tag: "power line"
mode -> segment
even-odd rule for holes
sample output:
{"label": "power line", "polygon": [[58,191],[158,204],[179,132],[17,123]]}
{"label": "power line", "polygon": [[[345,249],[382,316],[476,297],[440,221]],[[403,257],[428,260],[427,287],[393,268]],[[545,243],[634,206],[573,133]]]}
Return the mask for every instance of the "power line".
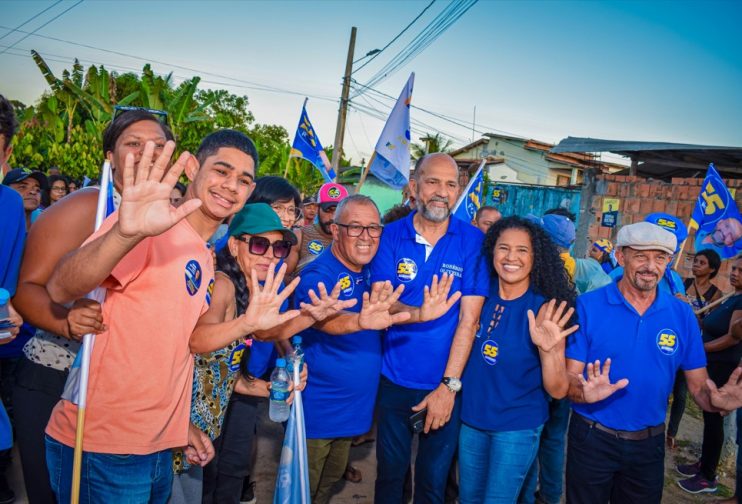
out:
{"label": "power line", "polygon": [[373,86],[386,79],[414,58],[431,44],[475,4],[479,0],[457,0],[451,3],[429,23],[422,30],[417,36],[404,47],[383,67],[367,81],[367,86]]}
{"label": "power line", "polygon": [[[37,32],[62,16],[83,2],[85,0],[80,0],[74,4],[57,15],[31,32],[30,32],[7,48],[0,52],[0,55],[4,54],[7,51]],[[15,30],[20,31],[21,30]]]}
{"label": "power line", "polygon": [[12,29],[0,37],[0,40],[17,31],[22,27],[40,16],[46,12],[62,2],[62,0],[59,0],[51,5],[22,23],[15,28]]}
{"label": "power line", "polygon": [[432,0],[409,24],[378,52],[362,65],[353,71],[352,74],[353,74],[359,71],[367,65],[382,53],[405,33],[426,11],[434,4],[436,0]]}
{"label": "power line", "polygon": [[[207,75],[221,79],[225,79],[245,85],[233,87],[246,87],[250,89],[262,90],[270,92],[280,92],[288,94],[307,96],[314,98],[336,102],[337,100],[328,96],[312,95],[305,93],[260,83],[232,77],[225,75],[184,66],[126,53],[85,44],[50,36],[41,35],[31,32],[17,31],[45,39],[68,44],[93,50],[125,57],[149,63],[157,64],[190,72],[200,75]],[[0,29],[10,29],[9,27],[0,25]]]}
{"label": "power line", "polygon": [[[205,79],[201,79],[201,83],[233,88],[268,92],[272,93],[287,94],[299,96],[308,96],[315,99],[333,103],[337,103],[339,99],[318,95],[310,94],[300,91],[279,88],[275,88],[265,85],[257,84],[253,85],[247,81],[250,84],[241,84]],[[37,51],[43,56],[46,61],[68,64],[70,60],[62,58],[71,58],[76,59],[81,62],[96,65],[103,65],[110,69],[137,73],[141,72],[141,69],[127,66],[88,59]],[[6,50],[19,51],[18,53],[10,52],[5,53],[6,55],[20,57],[32,57],[28,52],[30,49],[11,48],[0,44],[0,48],[5,46]],[[194,76],[185,76],[173,73],[173,76],[182,81],[190,79]]]}

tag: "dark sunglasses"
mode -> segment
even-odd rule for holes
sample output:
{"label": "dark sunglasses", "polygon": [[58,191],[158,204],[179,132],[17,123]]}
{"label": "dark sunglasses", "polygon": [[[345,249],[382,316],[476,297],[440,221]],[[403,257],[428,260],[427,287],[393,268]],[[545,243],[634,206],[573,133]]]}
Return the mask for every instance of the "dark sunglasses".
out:
{"label": "dark sunglasses", "polygon": [[274,258],[282,259],[287,257],[291,251],[292,243],[287,240],[278,240],[272,243],[271,243],[269,239],[261,236],[252,236],[248,238],[244,235],[240,236],[236,236],[235,238],[248,244],[248,249],[251,254],[263,256],[267,253],[268,249],[272,247]]}
{"label": "dark sunglasses", "polygon": [[117,117],[125,112],[132,111],[141,111],[146,112],[155,116],[161,123],[167,124],[168,116],[168,112],[166,111],[141,107],[131,106],[125,106],[115,105],[112,120],[115,120]]}

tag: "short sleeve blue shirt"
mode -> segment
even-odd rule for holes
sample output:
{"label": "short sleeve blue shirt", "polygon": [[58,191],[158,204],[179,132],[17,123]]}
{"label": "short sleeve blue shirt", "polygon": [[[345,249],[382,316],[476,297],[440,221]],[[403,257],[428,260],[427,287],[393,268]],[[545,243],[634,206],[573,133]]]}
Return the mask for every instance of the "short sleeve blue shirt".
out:
{"label": "short sleeve blue shirt", "polygon": [[[307,438],[320,439],[355,436],[370,431],[381,368],[381,333],[376,330],[365,330],[343,335],[331,335],[312,328],[300,332],[310,377],[303,395]],[[349,270],[333,254],[329,247],[316,259],[305,266],[301,273],[301,281],[295,292],[295,304],[302,302],[311,302],[308,293],[310,289],[317,290],[317,284],[322,281],[329,291],[339,282],[341,287],[340,300],[357,299],[357,304],[347,310],[356,313],[361,310],[363,293],[369,290],[369,271],[365,267],[360,273]]]}
{"label": "short sleeve blue shirt", "polygon": [[11,297],[15,294],[26,235],[25,227],[26,223],[22,197],[18,192],[7,186],[0,185],[0,214],[2,218],[2,226],[0,226],[0,266],[0,287],[5,289],[10,293]]}
{"label": "short sleeve blue shirt", "polygon": [[[395,288],[401,284],[405,286],[399,302],[417,307],[422,305],[425,286],[432,284],[433,275],[452,274],[454,278],[451,293],[461,290],[462,296],[486,296],[489,289],[489,282],[485,260],[481,252],[484,235],[479,229],[455,217],[451,217],[446,234],[437,241],[426,261],[426,245],[418,242],[416,231],[413,224],[414,212],[407,217],[394,222],[385,227],[379,249],[371,265],[371,282],[390,280]],[[451,343],[458,324],[460,303],[456,303],[444,316],[432,321],[421,323],[396,325],[389,328],[383,340],[382,374],[395,384],[414,389],[434,389],[440,382],[448,360]]]}
{"label": "short sleeve blue shirt", "polygon": [[548,417],[548,396],[543,388],[541,363],[538,350],[531,340],[528,325],[527,312],[530,308],[536,314],[544,302],[544,298],[530,290],[515,300],[503,300],[499,295],[498,281],[494,281],[493,286],[482,310],[479,329],[462,378],[462,421],[468,425],[483,430],[501,432],[536,428],[544,423]]}
{"label": "short sleeve blue shirt", "polygon": [[626,377],[629,381],[628,386],[602,401],[591,404],[572,404],[576,413],[614,429],[634,431],[662,424],[665,420],[667,404],[678,369],[689,370],[705,367],[706,361],[700,330],[695,317],[689,305],[658,288],[656,300],[641,317],[623,296],[615,282],[599,289],[579,296],[577,302],[579,329],[567,342],[566,358],[586,363],[600,360],[602,365],[607,358],[611,358],[610,378],[612,383]]}

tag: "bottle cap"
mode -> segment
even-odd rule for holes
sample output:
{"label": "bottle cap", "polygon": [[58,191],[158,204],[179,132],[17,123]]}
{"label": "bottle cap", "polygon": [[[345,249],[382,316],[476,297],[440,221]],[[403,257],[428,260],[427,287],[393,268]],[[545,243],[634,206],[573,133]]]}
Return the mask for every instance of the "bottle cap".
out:
{"label": "bottle cap", "polygon": [[276,361],[276,367],[281,368],[285,368],[286,366],[286,360],[283,358],[277,358]]}
{"label": "bottle cap", "polygon": [[302,337],[297,335],[294,335],[291,340],[294,346],[302,343]]}
{"label": "bottle cap", "polygon": [[10,295],[8,291],[6,289],[0,288],[0,305],[3,305],[7,304],[10,299]]}

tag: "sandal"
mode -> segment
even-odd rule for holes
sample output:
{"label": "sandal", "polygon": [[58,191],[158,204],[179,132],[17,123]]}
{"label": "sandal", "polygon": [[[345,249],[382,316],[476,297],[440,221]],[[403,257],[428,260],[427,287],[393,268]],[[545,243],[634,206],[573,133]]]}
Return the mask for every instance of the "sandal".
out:
{"label": "sandal", "polygon": [[345,472],[343,476],[344,479],[352,483],[360,483],[362,480],[362,474],[360,470],[349,464],[348,464]]}

